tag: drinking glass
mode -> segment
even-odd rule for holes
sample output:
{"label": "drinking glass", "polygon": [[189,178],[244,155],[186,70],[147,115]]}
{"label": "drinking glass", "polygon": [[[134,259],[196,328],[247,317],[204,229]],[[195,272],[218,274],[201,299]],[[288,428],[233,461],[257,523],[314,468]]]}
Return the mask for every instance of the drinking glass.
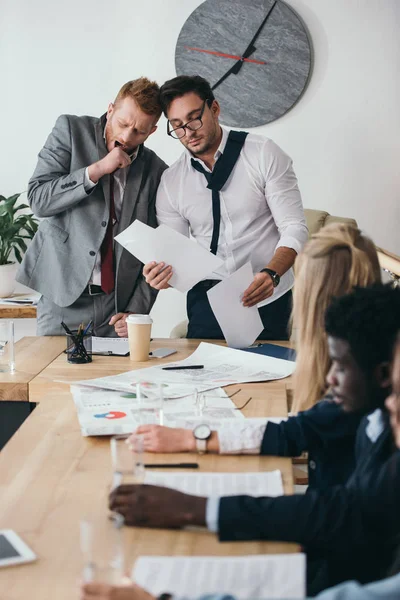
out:
{"label": "drinking glass", "polygon": [[14,341],[14,322],[9,320],[0,320],[0,372],[13,373],[15,370]]}
{"label": "drinking glass", "polygon": [[124,580],[125,566],[122,530],[124,520],[121,515],[114,513],[108,518],[94,518],[90,517],[82,519],[80,523],[80,542],[83,559],[83,578],[84,582],[101,582],[113,585],[121,584]]}
{"label": "drinking glass", "polygon": [[163,385],[161,384],[138,383],[136,386],[136,395],[138,403],[140,424],[155,424],[164,425],[164,400]]}
{"label": "drinking glass", "polygon": [[143,449],[143,437],[140,435],[116,435],[111,438],[110,442],[112,469],[113,474],[112,479],[112,489],[124,484],[138,484],[143,483],[144,478]]}

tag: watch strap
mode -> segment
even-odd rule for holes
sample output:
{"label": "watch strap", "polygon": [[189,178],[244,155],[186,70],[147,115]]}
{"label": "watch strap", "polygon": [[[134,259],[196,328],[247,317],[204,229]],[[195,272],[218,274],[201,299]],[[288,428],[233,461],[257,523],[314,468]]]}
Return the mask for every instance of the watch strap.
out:
{"label": "watch strap", "polygon": [[206,453],[207,449],[207,441],[208,440],[204,439],[203,440],[195,438],[196,440],[196,448],[198,453]]}
{"label": "watch strap", "polygon": [[268,268],[264,268],[262,269],[261,269],[260,273],[264,272],[268,273],[271,277],[273,284],[274,288],[275,287],[279,284],[280,280],[280,276],[277,272],[272,269]]}

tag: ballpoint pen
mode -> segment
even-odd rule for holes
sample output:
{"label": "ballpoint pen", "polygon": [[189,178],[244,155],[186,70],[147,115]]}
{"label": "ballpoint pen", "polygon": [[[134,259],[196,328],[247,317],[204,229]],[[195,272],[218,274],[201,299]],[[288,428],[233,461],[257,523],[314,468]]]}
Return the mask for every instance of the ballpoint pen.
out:
{"label": "ballpoint pen", "polygon": [[202,369],[204,368],[204,365],[193,365],[189,366],[176,366],[162,367],[162,370],[177,370]]}
{"label": "ballpoint pen", "polygon": [[199,467],[198,463],[162,463],[158,464],[154,463],[149,463],[151,464],[144,464],[145,469],[146,468],[180,468],[195,469],[199,468]]}

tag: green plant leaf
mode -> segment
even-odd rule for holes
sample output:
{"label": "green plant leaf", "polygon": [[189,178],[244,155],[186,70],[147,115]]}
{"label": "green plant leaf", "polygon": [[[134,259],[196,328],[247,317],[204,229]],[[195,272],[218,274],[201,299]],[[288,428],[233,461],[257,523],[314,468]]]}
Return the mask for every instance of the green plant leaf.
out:
{"label": "green plant leaf", "polygon": [[7,264],[11,253],[13,251],[18,262],[22,262],[22,255],[21,251],[25,252],[27,248],[25,241],[33,238],[38,228],[38,222],[32,213],[19,214],[30,207],[26,204],[17,204],[18,199],[22,193],[17,193],[7,198],[0,194],[0,265]]}

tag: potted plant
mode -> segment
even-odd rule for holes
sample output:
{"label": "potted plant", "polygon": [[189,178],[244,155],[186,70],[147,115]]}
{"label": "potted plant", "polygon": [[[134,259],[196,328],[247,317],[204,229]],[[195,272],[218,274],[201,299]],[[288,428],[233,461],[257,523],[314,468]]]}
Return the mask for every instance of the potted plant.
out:
{"label": "potted plant", "polygon": [[21,194],[19,193],[13,195],[8,198],[0,195],[0,297],[7,297],[13,293],[15,286],[15,276],[17,268],[17,264],[13,257],[20,263],[22,260],[22,253],[26,252],[27,246],[25,240],[31,240],[37,231],[38,223],[32,214],[24,214],[23,211],[29,207],[25,204],[16,204]]}

